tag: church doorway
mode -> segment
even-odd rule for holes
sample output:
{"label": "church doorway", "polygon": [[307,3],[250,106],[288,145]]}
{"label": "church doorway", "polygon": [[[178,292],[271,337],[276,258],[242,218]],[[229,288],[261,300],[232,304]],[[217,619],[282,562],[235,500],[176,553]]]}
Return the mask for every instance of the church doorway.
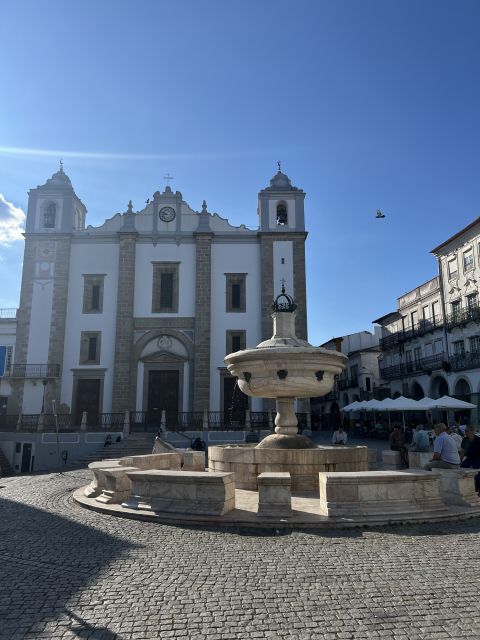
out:
{"label": "church doorway", "polygon": [[147,402],[148,422],[160,425],[162,411],[166,412],[166,420],[167,426],[176,426],[178,420],[179,398],[179,370],[151,370],[148,374],[148,398]]}
{"label": "church doorway", "polygon": [[93,425],[97,424],[100,405],[101,385],[101,379],[81,378],[77,380],[75,400],[75,414],[77,415],[77,419],[81,420],[82,413],[87,412],[87,425]]}

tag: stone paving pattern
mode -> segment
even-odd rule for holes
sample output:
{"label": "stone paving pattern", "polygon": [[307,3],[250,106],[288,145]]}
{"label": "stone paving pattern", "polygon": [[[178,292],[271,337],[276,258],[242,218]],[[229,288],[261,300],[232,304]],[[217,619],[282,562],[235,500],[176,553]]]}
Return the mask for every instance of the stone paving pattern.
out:
{"label": "stone paving pattern", "polygon": [[88,471],[82,470],[65,473],[0,479],[0,638],[12,640],[23,638],[89,638],[103,640],[187,638],[217,640],[293,638],[301,640],[337,640],[372,638],[439,640],[446,638],[480,639],[479,579],[480,575],[480,519],[444,524],[330,531],[277,531],[273,529],[241,529],[225,530],[179,527],[115,518],[86,510],[73,502],[71,491],[91,479]]}

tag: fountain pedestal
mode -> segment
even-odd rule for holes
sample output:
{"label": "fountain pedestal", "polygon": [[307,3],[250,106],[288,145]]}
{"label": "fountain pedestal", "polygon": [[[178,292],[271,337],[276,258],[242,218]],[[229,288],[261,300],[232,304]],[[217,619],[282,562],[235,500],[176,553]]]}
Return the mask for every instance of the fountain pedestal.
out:
{"label": "fountain pedestal", "polygon": [[317,446],[305,436],[298,435],[298,423],[294,408],[295,398],[319,397],[329,393],[334,383],[334,377],[342,372],[346,365],[347,357],[342,353],[313,346],[295,335],[295,302],[282,290],[282,294],[278,296],[273,305],[273,334],[271,338],[261,343],[256,347],[226,355],[225,360],[229,372],[236,377],[241,391],[248,396],[271,398],[276,400],[277,415],[275,421],[275,434],[268,436],[257,445],[258,448],[300,449],[311,449]]}

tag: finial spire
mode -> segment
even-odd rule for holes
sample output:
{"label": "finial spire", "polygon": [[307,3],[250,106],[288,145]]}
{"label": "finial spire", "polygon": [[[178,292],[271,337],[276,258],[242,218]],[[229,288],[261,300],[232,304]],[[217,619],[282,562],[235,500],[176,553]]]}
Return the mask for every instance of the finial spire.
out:
{"label": "finial spire", "polygon": [[59,164],[59,171],[63,173],[64,172],[63,163],[63,159],[60,159]]}
{"label": "finial spire", "polygon": [[281,280],[282,288],[281,290],[282,294],[285,294],[285,278],[282,278]]}
{"label": "finial spire", "polygon": [[281,161],[277,161],[278,171],[281,172]]}
{"label": "finial spire", "polygon": [[164,176],[164,180],[168,181],[167,182],[167,186],[169,186],[169,181],[172,180],[173,180],[173,176],[170,175],[168,171],[166,176]]}

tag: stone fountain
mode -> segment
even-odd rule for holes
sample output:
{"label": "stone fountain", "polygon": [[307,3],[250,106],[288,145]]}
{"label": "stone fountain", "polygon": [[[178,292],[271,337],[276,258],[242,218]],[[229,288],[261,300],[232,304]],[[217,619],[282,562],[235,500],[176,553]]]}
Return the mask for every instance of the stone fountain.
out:
{"label": "stone fountain", "polygon": [[309,439],[299,435],[294,408],[296,398],[320,396],[329,392],[336,376],[345,368],[346,357],[340,353],[315,347],[295,336],[295,302],[283,291],[273,304],[274,332],[272,338],[253,348],[231,354],[225,358],[229,371],[235,376],[242,391],[248,395],[276,399],[275,433],[264,438],[256,447],[247,445],[209,447],[209,472],[204,471],[204,452],[173,452],[108,460],[89,465],[94,475],[92,483],[74,492],[74,499],[85,507],[119,516],[174,522],[232,525],[258,525],[330,527],[464,518],[480,514],[480,499],[476,494],[473,479],[478,470],[470,469],[426,471],[421,469],[368,471],[368,447],[351,447],[317,446]]}
{"label": "stone fountain", "polygon": [[295,413],[295,402],[297,398],[319,397],[327,394],[333,386],[335,377],[345,369],[347,358],[344,354],[312,345],[296,336],[295,329],[296,302],[282,288],[282,292],[273,303],[273,336],[256,347],[229,354],[224,358],[229,372],[236,377],[241,391],[249,396],[276,399],[275,433],[266,437],[255,447],[233,446],[209,447],[209,468],[213,471],[235,471],[236,486],[245,489],[257,489],[257,475],[264,471],[289,471],[292,477],[292,488],[299,490],[311,490],[318,486],[318,471],[359,471],[368,469],[367,452],[365,447],[319,447],[310,439],[298,433],[298,422]]}

